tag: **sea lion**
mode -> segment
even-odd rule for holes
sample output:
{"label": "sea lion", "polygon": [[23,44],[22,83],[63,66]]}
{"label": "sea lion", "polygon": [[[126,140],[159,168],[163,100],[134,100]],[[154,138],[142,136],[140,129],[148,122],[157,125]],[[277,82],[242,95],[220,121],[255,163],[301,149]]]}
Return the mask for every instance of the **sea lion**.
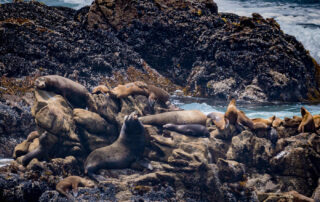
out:
{"label": "sea lion", "polygon": [[61,95],[68,100],[69,103],[75,108],[83,108],[88,107],[89,110],[95,112],[97,111],[97,107],[94,100],[92,96],[86,88],[80,84],[73,81],[67,78],[61,76],[55,75],[49,75],[47,76],[43,76],[36,79],[35,83],[35,87],[38,89],[42,90],[51,91]]}
{"label": "sea lion", "polygon": [[275,120],[275,116],[271,116],[273,117],[269,117],[268,119],[258,118],[254,118],[252,119],[253,123],[263,123],[267,125],[268,126],[272,126],[273,121]]}
{"label": "sea lion", "polygon": [[302,120],[298,128],[298,132],[302,133],[307,132],[313,132],[317,131],[315,129],[315,124],[313,118],[313,117],[310,112],[309,112],[303,107],[301,107],[301,110]]}
{"label": "sea lion", "polygon": [[210,134],[206,127],[202,125],[198,124],[191,124],[179,125],[168,123],[170,124],[165,124],[163,127],[164,129],[177,132],[179,133],[188,135],[198,137],[209,137],[210,135]]}
{"label": "sea lion", "polygon": [[230,124],[235,125],[237,123],[238,117],[238,109],[236,107],[236,100],[234,99],[232,99],[229,104],[227,108],[227,112],[226,110],[224,117],[228,119]]}
{"label": "sea lion", "polygon": [[206,115],[208,116],[206,117],[210,118],[220,131],[221,130],[226,130],[224,129],[228,128],[229,124],[229,120],[225,118],[224,114],[219,112],[212,112]]}
{"label": "sea lion", "polygon": [[298,128],[302,120],[302,118],[297,116],[293,116],[293,118],[291,118],[285,117],[283,123],[283,124],[285,127]]}
{"label": "sea lion", "polygon": [[113,144],[95,150],[90,153],[86,160],[84,165],[85,171],[90,177],[94,178],[93,174],[100,169],[118,169],[127,168],[135,161],[142,157],[144,151],[145,145],[145,131],[143,126],[135,113],[131,113],[130,115],[125,117],[124,120],[119,137]]}
{"label": "sea lion", "polygon": [[78,190],[77,191],[78,186],[90,187],[94,187],[94,182],[93,182],[90,180],[77,176],[70,176],[60,181],[56,186],[56,190],[61,194],[65,196],[70,199],[73,199],[73,196],[67,192],[72,188],[74,194],[77,194]]}
{"label": "sea lion", "polygon": [[207,116],[201,112],[197,110],[187,110],[183,111],[178,111],[166,112],[158,114],[139,117],[139,120],[145,125],[153,125],[162,126],[169,123],[178,125],[187,124],[200,124],[205,126],[206,122]]}
{"label": "sea lion", "polygon": [[313,118],[315,124],[315,128],[318,129],[319,129],[320,125],[320,115],[314,115]]}
{"label": "sea lion", "polygon": [[253,128],[254,130],[254,124],[251,119],[247,117],[243,111],[239,110],[238,109],[238,114],[237,123],[247,127],[252,130]]}
{"label": "sea lion", "polygon": [[225,113],[225,118],[229,120],[229,123],[234,125],[238,127],[236,128],[240,128],[237,126],[242,125],[248,127],[249,129],[253,129],[253,125],[254,125],[251,119],[247,117],[243,111],[237,109],[236,104],[236,100],[234,99],[232,99],[229,104]]}
{"label": "sea lion", "polygon": [[130,95],[143,95],[148,97],[149,105],[153,106],[156,101],[160,101],[158,102],[165,104],[169,99],[169,94],[164,90],[153,85],[150,85],[145,83],[141,81],[137,81],[129,83],[123,85],[119,85],[111,90],[109,90],[106,86],[102,85],[97,86],[93,89],[92,93],[97,93],[101,92],[104,93],[108,93],[118,98],[124,98],[129,96]]}
{"label": "sea lion", "polygon": [[53,145],[57,142],[57,137],[46,132],[45,132],[41,134],[39,138],[39,145],[37,148],[23,156],[22,160],[22,164],[23,166],[27,166],[30,161],[34,158],[36,158],[40,160],[45,156],[49,153],[48,152]]}

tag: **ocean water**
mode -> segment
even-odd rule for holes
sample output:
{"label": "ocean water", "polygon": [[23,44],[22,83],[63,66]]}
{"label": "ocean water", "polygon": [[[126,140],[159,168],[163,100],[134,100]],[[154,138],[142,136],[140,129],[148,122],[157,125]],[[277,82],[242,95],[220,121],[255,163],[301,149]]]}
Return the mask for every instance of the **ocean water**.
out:
{"label": "ocean water", "polygon": [[1,158],[0,156],[0,168],[9,164],[10,164],[11,161],[13,161],[13,159],[5,158]]}
{"label": "ocean water", "polygon": [[[303,105],[312,115],[320,114],[320,104],[312,105],[311,104],[297,103],[291,104],[293,103],[271,103],[263,104],[241,103],[237,103],[237,108],[245,112],[246,115],[250,118],[268,118],[274,115],[279,118],[283,119],[286,117],[292,118],[292,116],[301,116],[300,109]],[[206,114],[213,112],[220,112],[224,113],[226,111],[228,103],[226,102],[216,102],[210,99],[203,98],[185,97],[172,97],[171,102],[183,109],[188,110],[199,110]]]}
{"label": "ocean water", "polygon": [[280,25],[282,30],[286,33],[295,36],[304,46],[316,60],[320,63],[320,0],[213,0],[217,3],[219,12],[226,12],[235,13],[242,16],[251,16],[252,13],[257,13],[261,14],[265,18],[274,18]]}
{"label": "ocean water", "polygon": [[[89,5],[94,1],[92,0],[39,0],[37,1],[42,2],[46,4],[46,5],[53,6],[59,6],[70,7],[75,9],[79,9],[87,5]],[[0,0],[0,3],[10,3],[13,1],[11,0]],[[24,0],[27,1],[29,0]]]}

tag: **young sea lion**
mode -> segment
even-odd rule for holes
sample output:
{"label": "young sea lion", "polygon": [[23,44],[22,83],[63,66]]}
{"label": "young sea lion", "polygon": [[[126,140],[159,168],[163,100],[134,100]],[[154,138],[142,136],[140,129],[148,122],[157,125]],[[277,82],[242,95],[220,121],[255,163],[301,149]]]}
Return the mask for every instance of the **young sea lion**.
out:
{"label": "young sea lion", "polygon": [[87,158],[84,165],[85,171],[89,176],[94,178],[93,174],[100,169],[116,169],[127,168],[135,161],[142,157],[144,151],[145,145],[145,131],[143,126],[135,113],[131,113],[130,115],[125,117],[124,120],[119,137],[114,143],[110,145],[105,147],[99,148],[91,152]]}
{"label": "young sea lion", "polygon": [[206,115],[208,116],[206,117],[210,118],[220,131],[221,130],[226,130],[224,129],[228,128],[229,124],[229,120],[225,118],[224,114],[219,112],[212,112]]}
{"label": "young sea lion", "polygon": [[317,131],[315,129],[315,124],[313,118],[313,117],[310,112],[309,112],[303,107],[301,107],[301,110],[302,120],[298,128],[298,132],[302,133],[307,132],[313,132]]}
{"label": "young sea lion", "polygon": [[139,119],[143,124],[148,125],[153,125],[162,126],[169,123],[180,125],[185,124],[200,124],[205,126],[206,122],[207,116],[201,112],[197,110],[186,110],[184,111],[178,111],[166,112],[158,114],[139,117]]}
{"label": "young sea lion", "polygon": [[53,75],[49,75],[47,76],[43,76],[36,79],[35,83],[35,87],[38,89],[42,90],[51,91],[61,95],[69,101],[73,107],[78,108],[82,108],[89,107],[87,108],[91,111],[97,112],[97,107],[92,96],[86,88],[80,84],[73,81],[67,78],[61,77],[63,76]]}
{"label": "young sea lion", "polygon": [[168,130],[173,131],[184,134],[197,137],[209,137],[210,135],[210,134],[206,127],[202,125],[198,124],[192,124],[178,125],[169,123],[164,125],[163,128]]}
{"label": "young sea lion", "polygon": [[90,180],[77,176],[70,176],[60,181],[56,186],[56,190],[61,194],[65,196],[70,199],[73,199],[73,196],[67,192],[72,188],[74,194],[77,194],[78,190],[78,186],[90,187],[94,187],[94,182],[93,182]]}

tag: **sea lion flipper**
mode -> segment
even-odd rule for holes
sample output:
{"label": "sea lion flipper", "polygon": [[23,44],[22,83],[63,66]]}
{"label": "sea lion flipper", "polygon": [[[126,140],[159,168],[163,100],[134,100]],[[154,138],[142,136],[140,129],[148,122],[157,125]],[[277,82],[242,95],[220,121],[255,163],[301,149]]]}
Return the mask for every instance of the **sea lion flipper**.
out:
{"label": "sea lion flipper", "polygon": [[140,170],[144,168],[149,170],[153,170],[153,166],[151,164],[149,160],[145,159],[142,159],[138,160],[134,162],[131,164],[131,168],[137,169]]}

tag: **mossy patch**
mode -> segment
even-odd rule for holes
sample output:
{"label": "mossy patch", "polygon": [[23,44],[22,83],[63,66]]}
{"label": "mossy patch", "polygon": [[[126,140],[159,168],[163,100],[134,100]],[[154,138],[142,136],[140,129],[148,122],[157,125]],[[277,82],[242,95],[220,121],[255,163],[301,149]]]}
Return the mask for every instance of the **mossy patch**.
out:
{"label": "mossy patch", "polygon": [[20,26],[26,24],[32,24],[32,21],[30,19],[22,18],[8,18],[2,21],[0,21],[0,23],[7,23],[16,24]]}
{"label": "mossy patch", "polygon": [[36,78],[37,77],[27,76],[21,79],[11,78],[5,77],[7,76],[2,76],[0,79],[0,95],[4,94],[15,95],[21,96],[28,92],[31,92],[33,88],[34,81]]}

